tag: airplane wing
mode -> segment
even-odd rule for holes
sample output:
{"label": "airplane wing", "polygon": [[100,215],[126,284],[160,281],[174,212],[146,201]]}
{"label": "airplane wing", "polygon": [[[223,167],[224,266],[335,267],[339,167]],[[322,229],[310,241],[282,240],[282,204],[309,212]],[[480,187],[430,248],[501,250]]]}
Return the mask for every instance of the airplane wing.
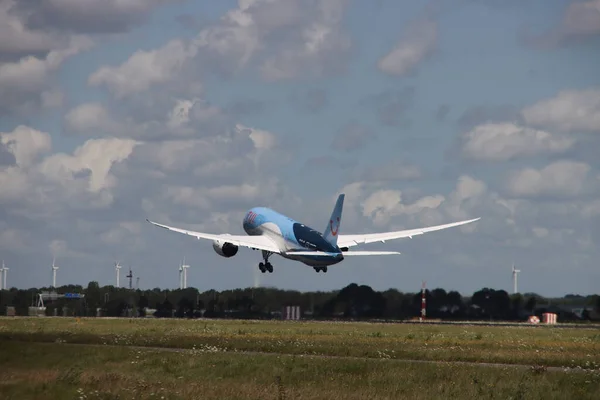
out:
{"label": "airplane wing", "polygon": [[274,253],[280,253],[280,250],[272,240],[265,236],[249,236],[241,235],[219,234],[211,234],[187,230],[156,223],[147,219],[146,221],[156,226],[172,231],[195,237],[198,239],[217,240],[234,244],[234,245],[246,247],[254,249],[265,250]]}
{"label": "airplane wing", "polygon": [[[346,251],[341,253],[343,256],[360,256],[383,255],[397,255],[402,253],[394,251]],[[340,253],[327,252],[321,251],[294,251],[296,250],[285,253],[287,255],[295,255],[318,256],[336,256],[340,254]]]}
{"label": "airplane wing", "polygon": [[406,230],[380,233],[340,235],[338,237],[338,246],[341,248],[355,246],[362,243],[383,242],[389,240],[408,237],[411,238],[414,236],[423,234],[429,232],[450,228],[474,222],[481,218],[476,218],[474,219],[468,220],[446,224],[417,229]]}

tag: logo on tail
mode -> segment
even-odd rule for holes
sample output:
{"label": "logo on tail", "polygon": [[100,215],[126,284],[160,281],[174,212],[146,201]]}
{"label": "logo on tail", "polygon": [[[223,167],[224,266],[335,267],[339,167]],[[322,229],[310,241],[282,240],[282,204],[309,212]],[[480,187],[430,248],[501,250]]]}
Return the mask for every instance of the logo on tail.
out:
{"label": "logo on tail", "polygon": [[323,236],[330,244],[337,245],[338,234],[342,216],[342,212],[344,199],[345,195],[340,193],[337,200],[333,210],[328,224],[324,232]]}
{"label": "logo on tail", "polygon": [[336,219],[335,229],[334,226],[334,221],[332,220],[330,220],[330,229],[332,236],[337,236],[338,231],[339,229],[340,219],[338,216]]}

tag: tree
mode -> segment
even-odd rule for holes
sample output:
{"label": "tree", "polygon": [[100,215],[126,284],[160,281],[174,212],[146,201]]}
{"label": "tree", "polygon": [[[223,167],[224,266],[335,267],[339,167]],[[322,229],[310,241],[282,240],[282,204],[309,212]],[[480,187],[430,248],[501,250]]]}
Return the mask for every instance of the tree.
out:
{"label": "tree", "polygon": [[528,312],[533,312],[534,309],[536,305],[537,301],[535,296],[530,296],[532,297],[529,297],[525,305],[525,310],[530,311]]}
{"label": "tree", "polygon": [[521,310],[523,306],[523,296],[520,294],[515,294],[511,296],[511,318],[515,319],[519,319]]}
{"label": "tree", "polygon": [[96,308],[100,307],[103,300],[100,287],[97,281],[90,281],[85,292],[85,297],[87,306],[92,310],[96,311]]}
{"label": "tree", "polygon": [[[94,280],[85,285],[65,285],[55,289],[59,293],[83,293],[86,300],[62,299],[46,302],[46,315],[53,315],[55,309],[60,316],[63,310],[80,315],[95,315],[94,308],[102,305],[105,309],[104,315],[113,316],[129,315],[128,311],[137,311],[136,315],[143,316],[143,310],[152,304],[157,310],[154,316],[172,318],[174,307],[177,312],[174,316],[192,318],[200,316],[199,310],[206,308],[204,317],[223,318],[230,308],[236,317],[271,318],[286,305],[299,305],[303,311],[314,310],[313,316],[317,318],[332,317],[367,319],[380,318],[413,318],[420,315],[421,301],[421,289],[406,294],[392,288],[379,292],[368,286],[352,283],[342,289],[323,292],[304,292],[266,287],[256,288],[249,287],[221,291],[209,290],[199,293],[195,287],[173,290],[156,288],[149,290],[130,290],[109,285],[101,286]],[[483,319],[495,318],[504,319],[518,318],[520,310],[526,309],[532,311],[541,297],[533,292],[509,296],[506,291],[487,288],[476,291],[470,299],[463,299],[459,292],[437,288],[426,292],[427,317]],[[0,292],[0,312],[4,312],[7,306],[14,306],[18,315],[27,315],[29,306],[34,302],[39,291],[49,288],[32,288],[27,290],[12,288]],[[592,319],[596,316],[591,311],[595,309],[600,313],[600,295],[586,296],[571,294],[564,297],[549,300],[553,305],[586,306]],[[568,313],[562,313],[560,319],[576,318]]]}
{"label": "tree", "polygon": [[459,292],[455,291],[451,291],[447,293],[446,299],[447,305],[451,314],[456,317],[463,317],[465,313],[465,306],[462,297]]}
{"label": "tree", "polygon": [[375,292],[371,287],[364,285],[359,285],[352,283],[341,290],[335,298],[335,303],[340,303],[345,304],[344,311],[344,316],[349,317],[367,318],[382,317],[385,311],[386,305],[386,300],[380,292]]}
{"label": "tree", "polygon": [[193,314],[194,305],[193,302],[186,297],[182,297],[179,301],[177,310],[175,316],[180,318],[185,317],[191,317]]}
{"label": "tree", "polygon": [[431,293],[431,302],[427,304],[429,305],[432,312],[431,315],[435,317],[440,317],[443,315],[448,313],[447,300],[447,292],[442,288],[435,288]]}
{"label": "tree", "polygon": [[506,319],[510,314],[510,299],[507,292],[503,290],[497,290],[486,288],[474,293],[472,299],[472,303],[480,307],[489,318],[499,318]]}

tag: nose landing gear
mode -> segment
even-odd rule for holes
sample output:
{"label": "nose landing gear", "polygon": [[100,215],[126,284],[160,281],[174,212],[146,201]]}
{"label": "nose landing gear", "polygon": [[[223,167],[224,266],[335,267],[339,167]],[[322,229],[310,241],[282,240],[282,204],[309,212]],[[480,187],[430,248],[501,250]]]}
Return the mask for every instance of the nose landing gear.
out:
{"label": "nose landing gear", "polygon": [[317,273],[322,271],[322,272],[326,273],[327,271],[327,267],[314,267],[314,268]]}

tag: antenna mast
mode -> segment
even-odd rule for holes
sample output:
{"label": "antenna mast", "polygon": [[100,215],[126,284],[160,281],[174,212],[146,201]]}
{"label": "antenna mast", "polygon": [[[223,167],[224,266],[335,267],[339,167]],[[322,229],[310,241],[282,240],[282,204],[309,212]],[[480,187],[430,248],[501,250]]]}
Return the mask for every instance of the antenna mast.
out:
{"label": "antenna mast", "polygon": [[129,274],[126,276],[129,280],[129,289],[132,289],[132,280],[133,276],[131,268],[129,268]]}
{"label": "antenna mast", "polygon": [[421,321],[425,320],[426,316],[426,283],[424,280],[422,283],[421,308],[421,312],[420,321]]}

